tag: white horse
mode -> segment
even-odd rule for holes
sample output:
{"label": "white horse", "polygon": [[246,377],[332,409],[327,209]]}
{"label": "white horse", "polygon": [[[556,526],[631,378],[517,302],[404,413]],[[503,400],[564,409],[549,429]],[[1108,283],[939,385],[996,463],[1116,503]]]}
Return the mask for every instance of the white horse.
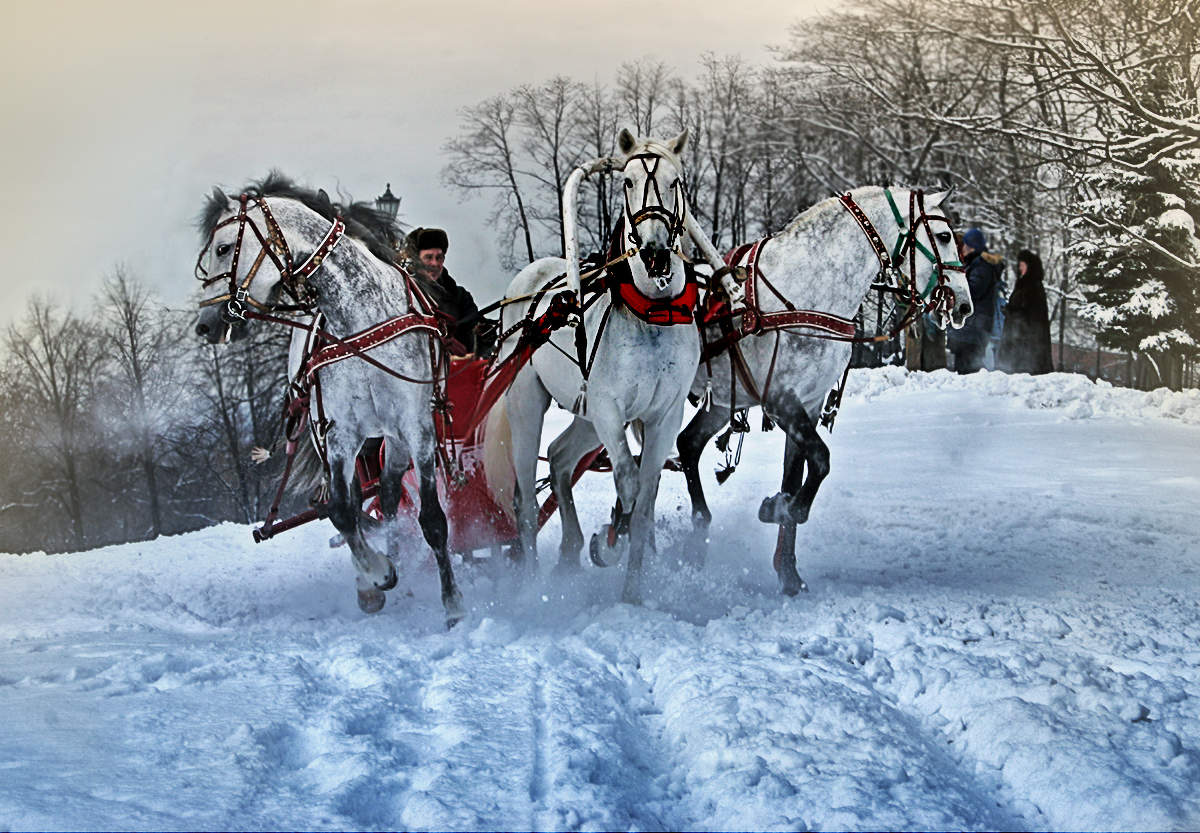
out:
{"label": "white horse", "polygon": [[[695,546],[703,552],[711,519],[699,476],[699,458],[707,441],[731,419],[732,410],[758,405],[785,430],[787,437],[782,491],[764,500],[759,511],[760,520],[781,525],[774,563],[784,593],[793,595],[807,588],[795,567],[795,526],[805,521],[819,486],[829,470],[829,451],[815,429],[827,394],[837,386],[851,355],[853,327],[852,319],[876,280],[882,278],[903,296],[930,295],[942,327],[948,321],[958,328],[972,311],[970,296],[948,219],[927,212],[942,205],[947,193],[925,197],[918,192],[867,187],[850,192],[851,203],[861,209],[866,229],[839,198],[831,198],[801,213],[781,232],[742,250],[742,265],[753,255],[747,286],[748,303],[763,316],[763,330],[743,336],[736,345],[702,361],[692,385],[692,396],[704,404],[679,436],[678,447],[692,502]],[[593,443],[590,427],[577,419],[550,447],[551,482],[562,507],[571,506],[571,472]],[[747,304],[734,303],[735,316],[726,329],[714,323],[706,327],[705,342],[714,353],[731,330],[740,330]],[[878,245],[871,243],[866,227],[878,232]],[[884,259],[895,269],[883,270]]]}
{"label": "white horse", "polygon": [[[684,402],[701,352],[698,329],[692,322],[652,323],[638,316],[630,303],[614,303],[615,292],[605,290],[591,301],[582,315],[586,341],[582,351],[571,328],[558,330],[517,375],[505,396],[492,411],[487,430],[489,484],[495,489],[504,477],[504,467],[496,464],[498,447],[511,435],[511,474],[515,474],[514,502],[522,557],[536,564],[537,508],[535,486],[537,461],[544,416],[552,400],[568,410],[580,405],[578,417],[587,423],[586,439],[594,449],[597,436],[612,460],[619,505],[617,527],[629,530],[629,558],[623,597],[631,602],[640,599],[640,570],[645,550],[653,545],[653,513],[661,471],[682,420]],[[606,282],[614,280],[616,269],[627,268],[626,285],[650,305],[685,297],[690,279],[680,254],[680,239],[686,232],[687,209],[679,155],[686,143],[686,131],[668,142],[637,138],[624,129],[617,143],[623,156],[615,163],[624,175],[625,208],[620,241],[621,262],[607,270]],[[565,288],[569,262],[563,258],[542,258],[523,269],[509,286],[506,297],[520,300],[503,308],[502,332],[529,314],[541,314],[557,291]],[[577,568],[583,541],[573,504],[562,504],[564,537],[559,566]],[[637,419],[644,428],[640,460],[635,459],[626,440],[625,427]],[[582,353],[587,367],[586,381],[576,358]]]}
{"label": "white horse", "polygon": [[[863,187],[849,192],[850,202],[832,197],[804,211],[777,234],[744,251],[742,264],[753,255],[746,293],[764,317],[762,331],[747,336],[700,367],[692,387],[693,396],[712,391],[712,406],[700,409],[678,438],[678,447],[693,506],[693,522],[697,541],[706,541],[711,517],[699,476],[699,459],[706,442],[731,419],[731,409],[758,405],[787,435],[781,492],[765,499],[759,510],[760,521],[781,525],[774,563],[784,594],[793,595],[807,588],[795,568],[795,526],[806,521],[818,488],[829,470],[829,448],[816,430],[826,397],[838,384],[850,359],[851,343],[841,339],[854,332],[851,321],[877,279],[889,284],[903,296],[928,304],[941,326],[960,327],[972,311],[969,289],[944,207],[936,216],[929,211],[942,207],[948,192],[928,195],[906,189]],[[706,343],[716,344],[727,331],[713,323],[706,330]],[[867,224],[856,219],[849,206],[857,205]],[[871,228],[878,234],[878,245],[870,241]]]}
{"label": "white horse", "polygon": [[216,188],[208,202],[201,225],[206,243],[200,259],[206,259],[205,286],[219,285],[227,291],[204,300],[195,331],[213,344],[237,336],[246,318],[269,313],[289,299],[324,316],[324,331],[364,352],[341,360],[327,353],[330,362],[306,374],[317,390],[309,412],[312,420],[321,420],[330,481],[329,516],[351,549],[360,606],[367,613],[379,611],[397,580],[394,564],[367,543],[360,525],[362,500],[354,461],[367,438],[384,437],[388,454],[380,478],[380,505],[393,522],[402,489],[401,480],[411,460],[419,477],[421,530],[436,556],[447,623],[452,626],[464,615],[447,548],[446,518],[438,500],[435,476],[436,440],[431,405],[433,369],[439,358],[433,321],[398,270],[391,265],[390,226],[364,204],[334,207],[324,193],[307,191],[274,174],[233,200]]}

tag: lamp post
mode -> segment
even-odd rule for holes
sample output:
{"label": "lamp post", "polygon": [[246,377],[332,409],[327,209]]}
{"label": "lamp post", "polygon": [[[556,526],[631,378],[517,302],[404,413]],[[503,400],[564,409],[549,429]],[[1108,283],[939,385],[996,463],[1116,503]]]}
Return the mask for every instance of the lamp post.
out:
{"label": "lamp post", "polygon": [[387,183],[384,193],[375,199],[375,203],[377,210],[394,222],[397,216],[401,200],[393,194],[390,188],[390,183]]}

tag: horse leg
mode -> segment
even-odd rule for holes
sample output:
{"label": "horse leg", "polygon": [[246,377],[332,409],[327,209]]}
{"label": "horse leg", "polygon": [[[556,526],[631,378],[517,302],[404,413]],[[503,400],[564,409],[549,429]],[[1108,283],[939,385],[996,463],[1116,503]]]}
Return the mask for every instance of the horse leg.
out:
{"label": "horse leg", "polygon": [[[797,572],[795,547],[797,522],[789,516],[779,522],[779,529],[777,545],[773,560],[773,565],[781,584],[782,593],[793,596],[808,589],[807,585]],[[789,436],[786,440],[783,485],[785,490],[792,484],[802,478],[805,462],[799,445]]]}
{"label": "horse leg", "polygon": [[344,440],[330,436],[330,490],[329,517],[350,548],[353,562],[357,571],[356,581],[359,607],[366,613],[376,613],[383,607],[385,600],[384,590],[395,584],[395,571],[388,559],[370,547],[363,536],[360,521],[362,499],[360,486],[355,476],[354,463],[357,447]]}
{"label": "horse leg", "polygon": [[787,518],[798,524],[806,523],[812,503],[821,484],[829,472],[830,460],[828,447],[818,434],[815,427],[801,409],[786,420],[777,420],[788,434],[789,441],[797,443],[800,457],[805,465],[798,464],[785,474],[782,492],[764,501],[759,510],[760,520],[769,523],[778,523]]}
{"label": "horse leg", "polygon": [[406,444],[401,438],[394,436],[385,437],[384,460],[379,480],[379,504],[385,519],[388,551],[387,555],[392,564],[392,580],[390,586],[380,589],[392,589],[397,581],[394,565],[394,561],[401,548],[401,540],[398,519],[398,506],[403,493],[403,478],[411,464],[409,451]]}
{"label": "horse leg", "polygon": [[699,462],[707,442],[730,420],[730,410],[714,403],[708,410],[700,409],[678,437],[676,442],[692,505],[693,540],[702,560],[706,551],[711,515],[702,486],[699,470]]}
{"label": "horse leg", "polygon": [[641,576],[644,556],[647,550],[653,550],[655,510],[655,503],[664,464],[674,444],[675,435],[682,418],[682,400],[677,406],[670,408],[668,413],[651,422],[644,422],[642,452],[637,474],[638,490],[633,509],[630,537],[630,552],[623,592],[623,601],[636,604],[641,602]]}
{"label": "horse leg", "polygon": [[819,435],[804,409],[792,400],[793,407],[774,407],[772,415],[788,435],[781,492],[762,501],[759,511],[759,519],[766,523],[775,523],[781,526],[775,564],[785,593],[792,595],[807,588],[796,572],[794,547],[795,525],[806,522],[815,496],[830,467],[828,447]]}
{"label": "horse leg", "polygon": [[447,521],[439,499],[436,476],[436,451],[431,431],[427,441],[418,446],[416,465],[418,471],[420,507],[418,518],[424,538],[435,554],[441,586],[441,597],[446,615],[447,628],[451,628],[461,620],[464,614],[461,595],[456,585],[450,555],[447,548]]}
{"label": "horse leg", "polygon": [[576,468],[585,455],[601,444],[590,422],[577,418],[549,445],[549,456],[551,487],[558,504],[562,528],[559,563],[555,569],[574,570],[580,567],[580,553],[585,542],[573,498],[572,482]]}
{"label": "horse leg", "polygon": [[596,434],[608,453],[612,465],[618,503],[618,513],[613,521],[618,534],[630,528],[632,514],[637,504],[640,489],[638,464],[629,448],[622,414],[618,413],[614,404],[597,396],[589,405],[588,417]]}
{"label": "horse leg", "polygon": [[536,496],[536,473],[539,449],[545,413],[550,403],[550,395],[535,374],[527,370],[517,376],[504,398],[511,428],[511,452],[515,475],[514,498],[519,539],[518,556],[530,570],[536,570],[537,560],[538,507]]}

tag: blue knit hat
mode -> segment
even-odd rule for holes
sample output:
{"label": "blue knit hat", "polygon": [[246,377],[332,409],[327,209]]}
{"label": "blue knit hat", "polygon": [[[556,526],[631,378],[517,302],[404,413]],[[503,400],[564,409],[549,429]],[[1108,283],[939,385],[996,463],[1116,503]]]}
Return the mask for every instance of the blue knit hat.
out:
{"label": "blue knit hat", "polygon": [[970,228],[964,234],[962,240],[965,245],[970,247],[977,252],[982,252],[987,250],[986,240],[984,234],[980,228]]}

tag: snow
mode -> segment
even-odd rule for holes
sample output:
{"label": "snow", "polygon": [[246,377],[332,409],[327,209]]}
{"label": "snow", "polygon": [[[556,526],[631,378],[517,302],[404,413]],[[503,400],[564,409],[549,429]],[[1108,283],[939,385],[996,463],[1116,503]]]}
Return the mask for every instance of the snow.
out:
{"label": "snow", "polygon": [[[1200,556],[1195,508],[1200,499],[1200,391],[1139,393],[1069,376],[913,374],[889,369],[853,372],[831,444],[833,468],[799,537],[799,566],[812,591],[793,600],[779,596],[771,563],[775,530],[755,520],[759,501],[779,488],[781,432],[751,435],[738,471],[723,487],[706,477],[715,522],[707,564],[692,564],[683,478],[667,472],[659,499],[659,545],[641,608],[620,604],[620,569],[554,574],[558,521],[542,531],[542,573],[530,582],[488,563],[458,568],[470,614],[453,632],[444,632],[434,567],[420,551],[401,556],[402,585],[374,618],[358,613],[348,554],[327,546],[333,528],[319,522],[256,546],[243,526],[223,525],[187,535],[69,555],[0,556],[0,829],[915,829],[1196,829],[1200,824]],[[613,488],[607,477],[587,474],[579,496],[585,530],[606,519]]]}
{"label": "snow", "polygon": [[1160,228],[1181,231],[1190,236],[1195,236],[1195,222],[1189,213],[1181,207],[1165,210],[1157,219],[1157,223]]}

